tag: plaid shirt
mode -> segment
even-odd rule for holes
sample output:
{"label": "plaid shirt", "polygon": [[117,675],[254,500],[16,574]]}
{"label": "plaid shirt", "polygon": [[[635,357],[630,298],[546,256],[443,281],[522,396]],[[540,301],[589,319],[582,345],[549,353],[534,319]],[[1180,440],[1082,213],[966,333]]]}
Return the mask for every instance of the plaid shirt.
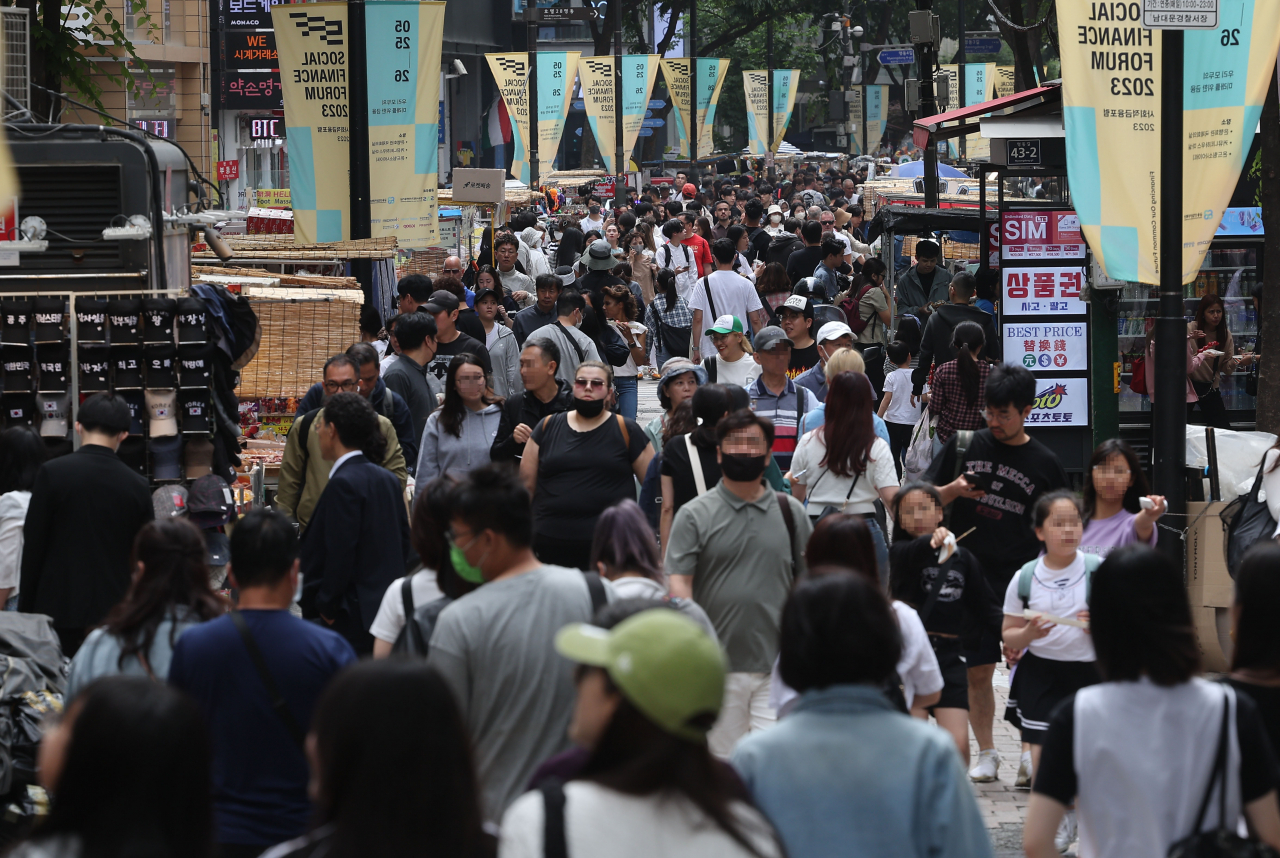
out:
{"label": "plaid shirt", "polygon": [[666,351],[659,328],[659,320],[665,327],[690,329],[692,325],[692,314],[685,299],[677,297],[673,308],[666,312],[667,298],[659,293],[646,309],[645,323],[648,330],[648,343]]}
{"label": "plaid shirt", "polygon": [[957,360],[953,360],[935,368],[930,388],[930,414],[938,417],[937,436],[939,442],[945,444],[956,431],[986,429],[986,422],[980,413],[985,403],[985,385],[992,366],[984,361],[978,361],[980,378],[977,402],[967,402],[964,389],[958,374]]}

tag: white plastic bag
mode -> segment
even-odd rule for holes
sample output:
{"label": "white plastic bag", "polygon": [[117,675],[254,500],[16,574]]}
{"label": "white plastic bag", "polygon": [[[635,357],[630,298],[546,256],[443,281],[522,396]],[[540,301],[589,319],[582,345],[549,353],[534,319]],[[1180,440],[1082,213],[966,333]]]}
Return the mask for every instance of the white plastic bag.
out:
{"label": "white plastic bag", "polygon": [[[1250,491],[1259,466],[1267,450],[1275,445],[1278,436],[1265,432],[1215,429],[1220,489],[1223,496],[1221,500],[1228,502]],[[1208,465],[1207,445],[1205,427],[1198,425],[1187,425],[1186,430],[1185,466],[1203,469]]]}
{"label": "white plastic bag", "polygon": [[925,408],[913,429],[910,443],[904,455],[902,484],[920,480],[931,464],[933,457],[933,442],[936,435],[937,418],[930,415],[929,409]]}

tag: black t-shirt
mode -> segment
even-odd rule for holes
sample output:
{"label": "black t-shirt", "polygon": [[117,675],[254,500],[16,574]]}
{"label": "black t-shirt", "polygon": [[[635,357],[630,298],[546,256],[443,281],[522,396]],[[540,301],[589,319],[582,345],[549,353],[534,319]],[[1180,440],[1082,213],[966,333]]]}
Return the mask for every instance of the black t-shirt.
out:
{"label": "black t-shirt", "polygon": [[624,499],[635,499],[635,479],[632,465],[648,445],[648,438],[637,423],[623,417],[630,440],[625,443],[617,415],[612,416],[594,430],[579,433],[569,426],[566,412],[542,421],[533,431],[531,440],[538,444],[538,474],[533,500],[533,524],[535,532],[567,540],[591,541],[598,516],[602,510]]}
{"label": "black t-shirt", "polygon": [[[982,628],[999,634],[1003,619],[1003,611],[997,606],[977,558],[964,547],[959,547],[951,560],[945,583],[928,617],[921,616],[926,631],[958,636],[965,635],[972,637]],[[894,542],[890,549],[891,589],[894,597],[922,612],[939,573],[938,550],[930,547],[931,533],[914,539]]]}
{"label": "black t-shirt", "polygon": [[804,372],[820,363],[816,339],[810,346],[803,348],[792,347],[788,372],[788,376],[793,379]]}
{"label": "black t-shirt", "polygon": [[474,309],[465,306],[460,309],[455,325],[458,330],[483,344],[486,337],[483,326]]}
{"label": "black t-shirt", "polygon": [[[976,526],[976,531],[966,538],[965,545],[981,563],[994,597],[1001,602],[1011,577],[1022,565],[1038,556],[1041,545],[1034,535],[1032,512],[1034,501],[1044,492],[1066,487],[1069,482],[1060,461],[1048,448],[1033,438],[1023,445],[1011,446],[995,440],[990,431],[985,429],[974,433],[960,471],[991,475],[991,489],[978,501],[958,497],[952,504],[950,530],[960,536]],[[939,487],[950,483],[955,472],[957,435],[952,435],[924,476],[924,480]]]}
{"label": "black t-shirt", "polygon": [[[689,454],[685,441],[685,436],[677,436],[664,444],[661,469],[661,475],[672,477],[674,492],[674,509],[678,510],[681,506],[697,497],[697,487],[694,477]],[[721,470],[716,457],[716,448],[697,447],[705,484],[709,490],[721,480]]]}
{"label": "black t-shirt", "polygon": [[773,237],[762,227],[748,228],[748,233],[751,237],[747,256],[749,262],[753,264],[757,261],[765,259],[766,254]]}
{"label": "black t-shirt", "polygon": [[464,352],[475,354],[479,359],[487,376],[492,376],[492,366],[490,356],[482,340],[478,340],[460,331],[457,338],[449,343],[441,343],[437,341],[437,347],[436,354],[426,367],[426,371],[430,373],[441,382],[442,386],[445,382],[449,365],[455,356]]}
{"label": "black t-shirt", "polygon": [[[1078,782],[1074,754],[1074,694],[1058,705],[1052,716],[1042,749],[1040,765],[1035,774],[1033,791],[1050,797],[1069,807],[1078,793]],[[1239,750],[1242,806],[1256,800],[1275,788],[1276,761],[1256,706],[1247,694],[1236,695],[1236,727]],[[1221,712],[1211,727],[1207,726],[1204,741],[1217,741],[1221,718]]]}
{"label": "black t-shirt", "polygon": [[1280,753],[1280,686],[1263,686],[1228,678],[1224,682],[1251,699],[1257,706],[1263,727],[1267,734],[1274,752]]}
{"label": "black t-shirt", "polygon": [[803,248],[794,252],[789,258],[786,265],[787,272],[793,287],[802,279],[813,276],[814,271],[823,259],[823,254],[820,246],[804,246]]}

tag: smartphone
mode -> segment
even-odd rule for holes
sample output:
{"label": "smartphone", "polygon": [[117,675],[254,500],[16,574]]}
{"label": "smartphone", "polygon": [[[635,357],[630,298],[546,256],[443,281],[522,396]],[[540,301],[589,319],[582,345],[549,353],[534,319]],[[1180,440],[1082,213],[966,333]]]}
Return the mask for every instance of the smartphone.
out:
{"label": "smartphone", "polygon": [[991,476],[988,474],[981,474],[970,471],[964,473],[963,476],[966,482],[984,491],[990,491],[991,483]]}

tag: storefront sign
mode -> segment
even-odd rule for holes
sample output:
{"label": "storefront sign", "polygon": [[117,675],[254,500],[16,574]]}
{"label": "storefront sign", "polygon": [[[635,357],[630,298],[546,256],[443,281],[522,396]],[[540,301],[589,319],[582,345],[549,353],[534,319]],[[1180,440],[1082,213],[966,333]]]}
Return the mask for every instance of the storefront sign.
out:
{"label": "storefront sign", "polygon": [[217,179],[220,181],[232,181],[239,178],[239,161],[218,161],[216,165],[217,169]]}
{"label": "storefront sign", "polygon": [[277,140],[285,137],[285,119],[270,117],[249,117],[241,119],[247,122],[251,140]]}
{"label": "storefront sign", "polygon": [[1073,210],[1059,211],[1023,211],[1002,213],[1003,237],[1001,244],[1004,260],[1018,260],[1083,259],[1086,247],[1080,231],[1079,218]]}
{"label": "storefront sign", "polygon": [[[1073,202],[1085,237],[1109,278],[1158,285],[1160,273],[1160,175],[1162,32],[1144,28],[1137,3],[1072,3],[1057,5],[1063,84],[1063,102],[1068,168]],[[1183,35],[1183,158],[1174,168],[1183,172],[1181,282],[1194,281],[1235,186],[1259,120],[1263,98],[1276,69],[1276,55],[1280,40],[1280,3],[1257,3],[1252,0],[1219,0],[1223,30],[1187,30]]]}
{"label": "storefront sign", "polygon": [[1037,392],[1031,412],[1025,422],[1029,426],[1089,426],[1088,380],[1084,378],[1037,378]]}
{"label": "storefront sign", "polygon": [[1033,324],[1007,323],[1003,327],[1004,359],[1006,363],[1019,364],[1031,370],[1088,370],[1087,327],[1084,322]]}
{"label": "storefront sign", "polygon": [[257,206],[265,208],[291,208],[291,190],[287,189],[259,189],[254,192]]}
{"label": "storefront sign", "polygon": [[278,66],[278,52],[276,47],[274,31],[257,32],[251,31],[230,31],[219,33],[222,66],[223,70],[276,70]]}
{"label": "storefront sign", "polygon": [[215,0],[211,5],[217,29],[223,30],[232,29],[269,29],[273,27],[271,7],[289,0]]}
{"label": "storefront sign", "polygon": [[[594,134],[607,173],[614,174],[627,168],[627,164],[617,165],[616,160],[614,57],[585,57],[578,61],[578,70],[589,126]],[[628,157],[634,147],[642,126],[655,79],[660,57],[653,55],[624,55],[622,59],[622,142],[624,157]]]}
{"label": "storefront sign", "polygon": [[282,110],[284,105],[282,84],[280,74],[274,71],[260,72],[228,72],[221,75],[221,99],[223,108],[234,110]]}
{"label": "storefront sign", "polygon": [[1003,294],[1002,313],[1009,316],[1046,314],[1051,313],[1061,315],[1084,315],[1087,311],[1087,304],[1080,298],[1085,275],[1083,267],[1006,268],[1002,269],[1004,287]]}
{"label": "storefront sign", "polygon": [[1227,208],[1215,234],[1219,236],[1258,236],[1263,235],[1264,229],[1262,221],[1262,213],[1260,207]]}

